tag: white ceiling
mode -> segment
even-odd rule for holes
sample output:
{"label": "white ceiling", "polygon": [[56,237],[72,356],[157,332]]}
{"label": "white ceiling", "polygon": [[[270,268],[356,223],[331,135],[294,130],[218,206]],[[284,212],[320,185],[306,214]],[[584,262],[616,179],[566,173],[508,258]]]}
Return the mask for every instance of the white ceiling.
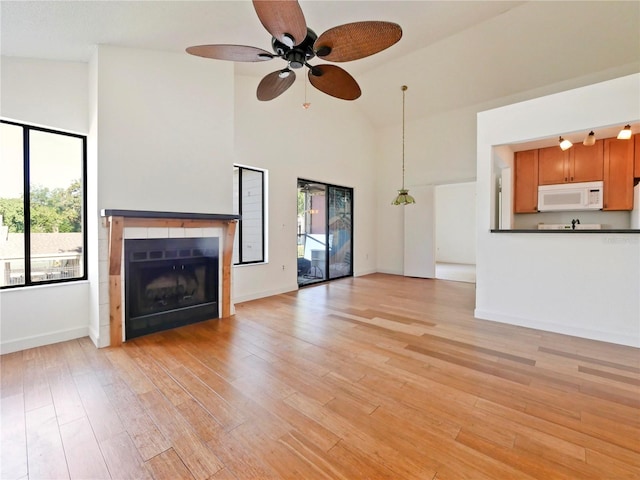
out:
{"label": "white ceiling", "polygon": [[[250,1],[12,1],[2,0],[2,55],[78,61],[89,61],[92,45],[101,44],[181,52],[189,45],[225,43],[256,46],[271,51],[270,37],[259,21]],[[300,4],[308,24],[318,34],[336,25],[363,20],[384,20],[399,23],[404,29],[404,39],[385,55],[381,55],[350,65],[350,71],[357,73],[379,65],[393,56],[402,56],[499,14],[523,2],[483,1],[440,2],[422,1],[328,1],[300,0]],[[241,72],[252,73],[254,64],[249,64]]]}
{"label": "white ceiling", "polygon": [[[434,112],[472,105],[565,81],[577,77],[622,67],[637,71],[640,64],[640,1],[563,2],[443,1],[299,0],[308,25],[319,34],[336,25],[361,20],[385,20],[399,23],[403,29],[403,37],[398,44],[374,56],[340,65],[358,79],[364,94],[356,102],[375,124],[397,123],[400,84],[409,84],[407,118],[420,118]],[[1,0],[1,54],[9,56],[87,62],[96,44],[180,52],[190,45],[221,43],[248,45],[270,50],[270,37],[259,21],[250,1],[17,1]],[[236,64],[236,73],[256,76],[256,87],[260,77],[281,67],[280,59],[268,62]]]}

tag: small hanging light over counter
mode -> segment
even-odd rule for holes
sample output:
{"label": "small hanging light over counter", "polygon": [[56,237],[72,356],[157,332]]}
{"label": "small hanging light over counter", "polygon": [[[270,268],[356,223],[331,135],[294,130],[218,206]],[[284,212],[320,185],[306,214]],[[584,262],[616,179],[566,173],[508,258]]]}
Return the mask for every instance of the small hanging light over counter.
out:
{"label": "small hanging light over counter", "polygon": [[591,146],[595,145],[596,139],[594,131],[590,131],[588,135],[585,138],[583,142],[583,145],[587,146]]}
{"label": "small hanging light over counter", "polygon": [[405,175],[405,94],[408,87],[405,85],[401,86],[402,92],[402,188],[398,190],[398,194],[394,200],[393,199],[392,205],[407,205],[415,203],[415,199],[408,193],[408,189],[405,188],[405,183],[404,179]]}
{"label": "small hanging light over counter", "polygon": [[561,135],[559,138],[559,145],[560,147],[563,151],[568,149],[572,147],[574,145],[568,139],[564,139]]}
{"label": "small hanging light over counter", "polygon": [[617,136],[617,139],[627,140],[631,138],[632,134],[631,126],[628,124],[622,129],[621,129]]}

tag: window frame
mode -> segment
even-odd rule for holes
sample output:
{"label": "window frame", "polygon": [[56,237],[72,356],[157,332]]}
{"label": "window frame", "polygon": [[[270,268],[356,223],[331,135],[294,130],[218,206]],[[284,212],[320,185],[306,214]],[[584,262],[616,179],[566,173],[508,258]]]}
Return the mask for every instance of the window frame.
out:
{"label": "window frame", "polygon": [[[0,286],[0,290],[5,290],[45,285],[69,283],[73,282],[84,281],[88,280],[88,253],[87,216],[87,194],[86,190],[87,170],[87,136],[80,134],[42,127],[4,119],[0,119],[0,123],[22,127],[23,157],[23,201],[24,223],[24,283],[15,285],[8,285]],[[31,219],[30,196],[30,131],[35,131],[77,138],[82,141],[81,189],[82,193],[81,205],[82,239],[82,275],[70,278],[53,279],[33,281],[31,277]]]}
{"label": "window frame", "polygon": [[[234,169],[238,169],[238,191],[237,195],[238,207],[238,213],[240,216],[236,231],[238,242],[236,251],[238,261],[232,264],[235,266],[262,264],[267,263],[266,226],[266,214],[267,208],[266,204],[267,198],[266,186],[267,180],[267,170],[238,164],[233,164]],[[242,244],[243,240],[243,225],[242,184],[242,174],[244,170],[260,173],[262,178],[261,198],[261,259],[257,260],[244,261]]]}

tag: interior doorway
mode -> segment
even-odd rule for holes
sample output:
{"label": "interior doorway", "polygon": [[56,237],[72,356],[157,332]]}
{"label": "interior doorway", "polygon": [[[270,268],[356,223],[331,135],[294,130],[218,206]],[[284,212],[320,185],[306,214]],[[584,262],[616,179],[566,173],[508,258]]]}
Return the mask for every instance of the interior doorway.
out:
{"label": "interior doorway", "polygon": [[353,189],[299,178],[297,189],[297,251],[298,285],[302,286],[353,275],[352,255],[353,243]]}
{"label": "interior doorway", "polygon": [[404,275],[422,278],[433,278],[474,283],[476,279],[476,222],[475,218],[476,206],[476,182],[465,182],[457,184],[433,185],[411,187],[412,194],[416,200],[416,204],[404,208]]}
{"label": "interior doorway", "polygon": [[476,181],[439,185],[435,186],[435,243],[436,247],[435,260],[435,278],[447,280],[475,283],[476,279]]}

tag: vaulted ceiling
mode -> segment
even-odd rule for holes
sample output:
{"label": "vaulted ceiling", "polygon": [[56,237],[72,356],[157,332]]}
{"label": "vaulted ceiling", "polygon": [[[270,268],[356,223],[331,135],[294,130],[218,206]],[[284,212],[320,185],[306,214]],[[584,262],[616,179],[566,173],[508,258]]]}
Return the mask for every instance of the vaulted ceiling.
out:
{"label": "vaulted ceiling", "polygon": [[[406,110],[409,119],[531,91],[579,77],[603,79],[640,70],[640,1],[537,2],[495,1],[375,1],[299,0],[308,25],[319,34],[336,25],[363,20],[385,20],[401,24],[404,37],[394,46],[373,56],[341,65],[361,84],[363,95],[355,102],[376,125],[398,122],[399,86],[409,84],[411,107]],[[95,44],[180,52],[190,45],[217,43],[248,45],[270,50],[270,37],[259,21],[250,1],[3,1],[1,5],[1,54],[6,56],[87,62]],[[256,76],[256,86],[259,78],[281,67],[280,60],[267,62],[236,64],[236,74]]]}

